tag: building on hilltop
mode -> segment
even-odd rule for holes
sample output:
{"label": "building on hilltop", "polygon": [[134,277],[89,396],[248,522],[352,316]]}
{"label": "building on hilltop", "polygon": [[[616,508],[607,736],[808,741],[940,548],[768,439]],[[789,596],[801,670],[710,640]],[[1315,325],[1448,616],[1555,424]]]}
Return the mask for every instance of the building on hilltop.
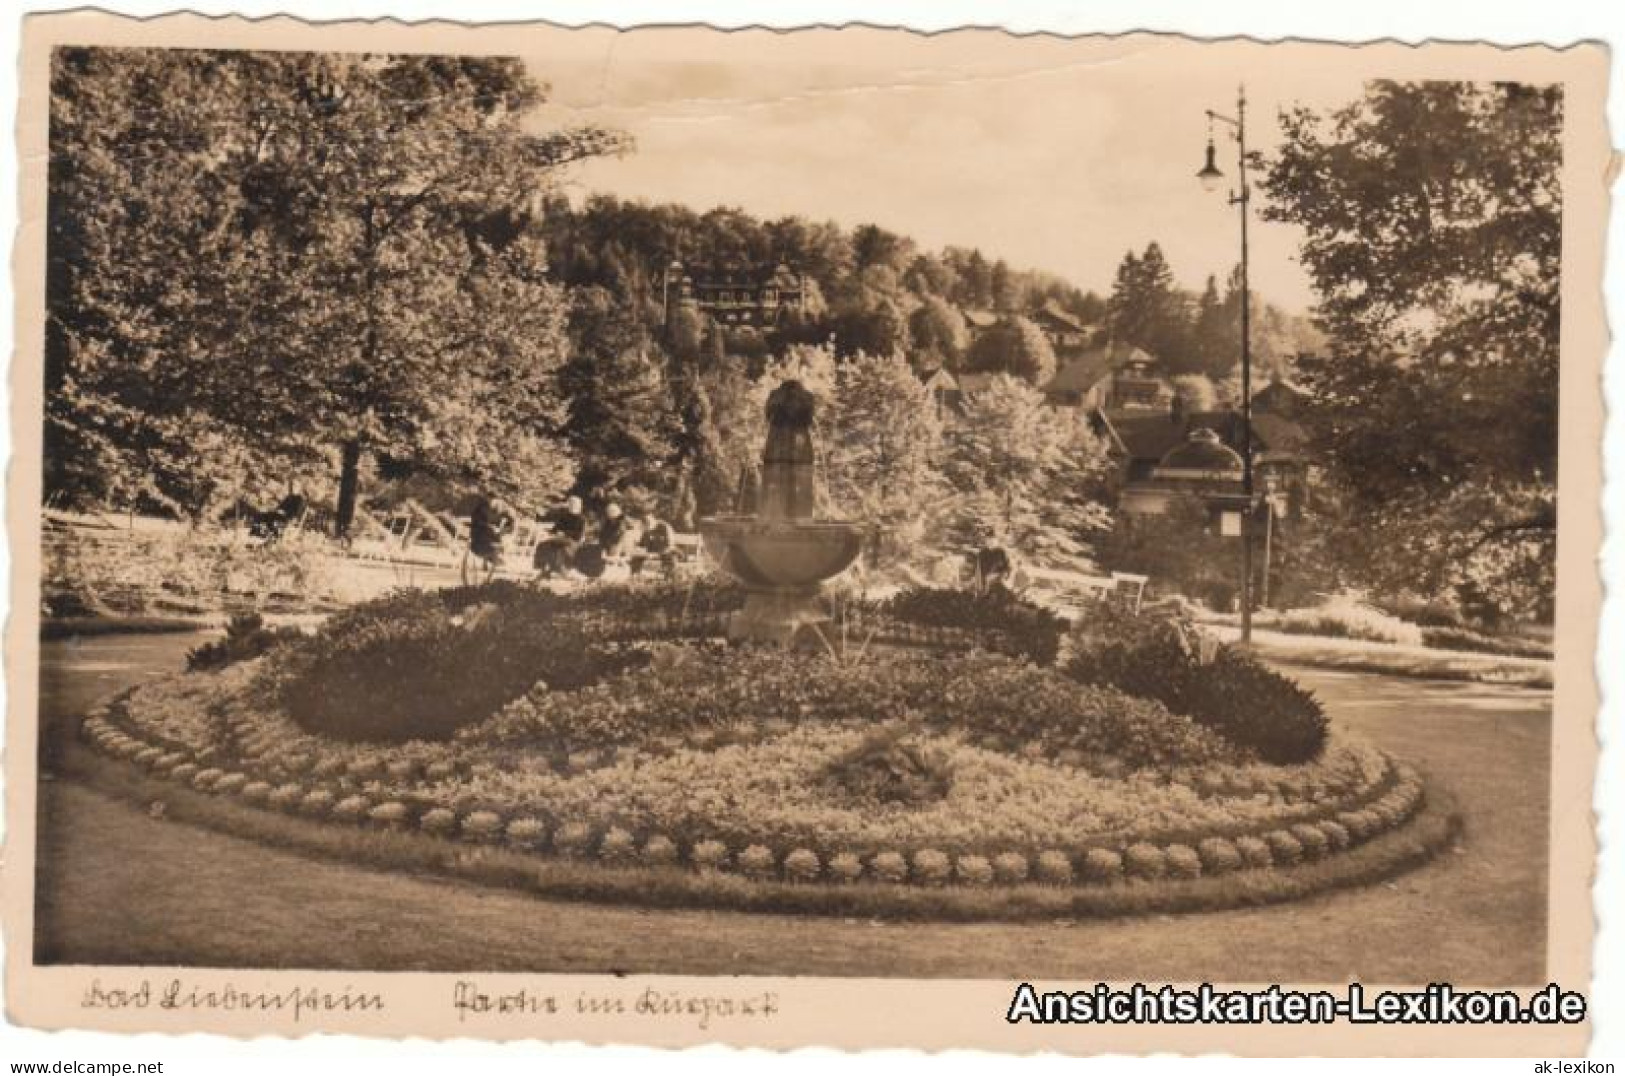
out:
{"label": "building on hilltop", "polygon": [[675,308],[685,306],[708,315],[720,324],[765,327],[776,325],[790,312],[805,312],[809,289],[805,275],[794,271],[783,263],[770,267],[743,268],[687,266],[674,259],[666,268],[662,282],[662,299],[665,316],[669,318]]}
{"label": "building on hilltop", "polygon": [[1044,334],[1058,358],[1080,353],[1087,347],[1094,330],[1061,307],[1054,299],[1050,299],[1027,315]]}

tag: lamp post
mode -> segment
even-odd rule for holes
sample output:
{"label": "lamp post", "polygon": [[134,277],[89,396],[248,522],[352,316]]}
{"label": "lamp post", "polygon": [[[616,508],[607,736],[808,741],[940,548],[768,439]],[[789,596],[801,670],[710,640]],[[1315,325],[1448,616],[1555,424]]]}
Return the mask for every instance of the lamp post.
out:
{"label": "lamp post", "polygon": [[1242,514],[1241,536],[1243,564],[1241,586],[1241,640],[1244,645],[1252,641],[1252,515],[1255,507],[1251,415],[1250,303],[1248,252],[1248,205],[1250,197],[1245,125],[1246,109],[1245,88],[1239,90],[1234,118],[1208,109],[1209,133],[1204,166],[1196,175],[1206,191],[1218,191],[1225,176],[1216,163],[1211,124],[1216,121],[1229,127],[1237,144],[1237,188],[1229,196],[1229,203],[1239,209],[1240,231],[1241,347],[1242,389],[1241,393],[1243,485],[1246,507]]}

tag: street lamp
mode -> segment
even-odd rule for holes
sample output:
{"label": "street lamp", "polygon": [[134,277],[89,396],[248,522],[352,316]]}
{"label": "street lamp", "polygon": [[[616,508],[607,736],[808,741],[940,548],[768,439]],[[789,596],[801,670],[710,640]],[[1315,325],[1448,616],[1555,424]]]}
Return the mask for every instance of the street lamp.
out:
{"label": "street lamp", "polygon": [[1237,110],[1234,118],[1208,109],[1209,132],[1204,165],[1196,176],[1209,193],[1219,190],[1225,176],[1216,164],[1212,125],[1216,121],[1229,127],[1238,147],[1237,164],[1238,170],[1236,190],[1229,195],[1229,203],[1238,208],[1240,224],[1241,347],[1242,387],[1241,399],[1242,431],[1243,492],[1246,503],[1242,518],[1241,642],[1246,645],[1252,641],[1252,515],[1254,507],[1254,487],[1251,410],[1250,298],[1248,268],[1248,205],[1250,194],[1245,129],[1246,102],[1245,88],[1238,88]]}

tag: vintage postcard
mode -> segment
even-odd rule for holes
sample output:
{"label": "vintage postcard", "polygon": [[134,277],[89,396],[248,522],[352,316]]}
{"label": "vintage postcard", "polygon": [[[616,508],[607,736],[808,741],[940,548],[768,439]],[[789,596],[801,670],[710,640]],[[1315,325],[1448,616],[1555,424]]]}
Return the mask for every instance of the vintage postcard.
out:
{"label": "vintage postcard", "polygon": [[1367,45],[827,28],[789,32],[271,21],[69,13],[26,20],[21,98],[22,229],[17,239],[4,897],[8,1018],[33,1027],[288,1036],[309,1034],[1024,1051],[1578,1055],[1588,1039],[1591,962],[1604,238],[1611,171],[1602,46]]}

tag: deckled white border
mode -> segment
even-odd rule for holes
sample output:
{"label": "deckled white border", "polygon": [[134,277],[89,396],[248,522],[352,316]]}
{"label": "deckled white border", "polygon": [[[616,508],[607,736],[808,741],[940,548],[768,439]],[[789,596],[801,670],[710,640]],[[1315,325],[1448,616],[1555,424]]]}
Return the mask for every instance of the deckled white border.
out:
{"label": "deckled white border", "polygon": [[[1379,38],[1470,40],[1561,45],[1599,38],[1615,46],[1609,111],[1616,146],[1625,143],[1625,6],[1584,0],[1542,0],[1538,3],[1417,3],[1413,0],[1364,0],[1351,4],[1290,4],[1259,0],[1200,3],[1175,0],[1037,0],[900,2],[839,0],[669,0],[505,3],[500,0],[370,0],[334,3],[304,0],[171,3],[105,0],[98,8],[135,15],[159,15],[180,7],[209,14],[292,15],[323,19],[384,17],[497,21],[542,17],[561,23],[709,22],[721,26],[862,22],[930,30],[995,22],[1015,31],[1093,32],[1174,31],[1195,36],[1364,40]],[[879,1074],[900,1068],[971,1072],[990,1062],[1059,1072],[1087,1062],[1054,1058],[992,1058],[965,1052],[927,1058],[898,1051],[836,1058],[818,1049],[777,1056],[712,1047],[672,1054],[631,1048],[521,1047],[471,1043],[405,1044],[341,1037],[244,1043],[212,1036],[126,1038],[87,1032],[42,1033],[0,1026],[0,1060],[165,1060],[167,1072],[203,1072],[227,1057],[237,1071],[286,1073],[290,1065],[321,1063],[324,1071],[385,1065],[404,1074],[441,1073],[459,1057],[490,1071],[532,1072],[579,1064],[655,1064],[679,1073],[753,1072],[767,1063],[784,1072],[819,1071],[833,1063]],[[1625,908],[1625,753],[1618,747],[1625,725],[1625,615],[1625,536],[1625,423],[1610,421],[1604,437],[1608,477],[1602,501],[1609,530],[1604,559],[1605,606],[1599,646],[1603,706],[1603,747],[1596,793],[1602,849],[1595,899],[1599,915],[1592,1000],[1596,1019],[1592,1056],[1616,1061],[1625,1054],[1625,925],[1602,914],[1602,908]],[[1625,229],[1615,224],[1608,244],[1607,307],[1616,336],[1625,330]],[[0,81],[0,116],[16,117],[19,9],[10,7],[0,18],[0,53],[13,59],[12,73]],[[0,172],[0,236],[15,236],[18,174],[14,139],[5,137],[7,160]],[[1604,371],[1610,415],[1625,412],[1625,358],[1616,342]],[[1273,1063],[1262,1059],[1211,1059],[1200,1063],[1214,1071],[1239,1074]],[[0,439],[10,464],[10,406],[0,408]],[[1190,1062],[1153,1058],[1137,1064],[1163,1072]],[[10,295],[0,305],[6,342],[12,339]],[[75,4],[25,3],[25,10],[63,10]],[[0,578],[9,578],[9,551],[0,546]]]}

